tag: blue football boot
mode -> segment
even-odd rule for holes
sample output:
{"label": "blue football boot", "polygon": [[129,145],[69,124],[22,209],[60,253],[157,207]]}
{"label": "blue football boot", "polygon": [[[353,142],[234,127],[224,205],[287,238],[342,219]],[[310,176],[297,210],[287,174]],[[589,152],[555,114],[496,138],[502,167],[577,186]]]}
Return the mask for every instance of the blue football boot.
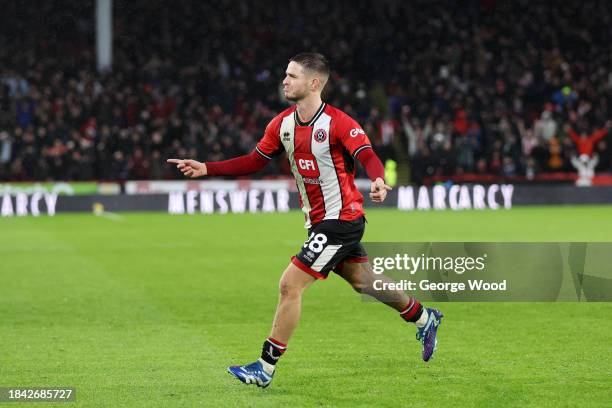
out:
{"label": "blue football boot", "polygon": [[259,387],[265,388],[271,383],[273,376],[269,374],[265,371],[261,362],[259,361],[252,362],[254,363],[241,366],[232,366],[228,367],[228,372],[246,384],[255,384]]}
{"label": "blue football boot", "polygon": [[439,310],[432,308],[426,308],[428,315],[428,319],[426,323],[423,327],[417,329],[416,339],[420,341],[423,346],[422,357],[425,362],[430,360],[437,346],[437,331],[442,319],[443,315]]}

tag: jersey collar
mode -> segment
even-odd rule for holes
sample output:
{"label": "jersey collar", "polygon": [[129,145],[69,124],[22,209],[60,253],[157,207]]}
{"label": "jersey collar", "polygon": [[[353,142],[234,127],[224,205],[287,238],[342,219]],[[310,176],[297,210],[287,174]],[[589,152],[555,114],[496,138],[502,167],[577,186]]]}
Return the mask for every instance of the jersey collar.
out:
{"label": "jersey collar", "polygon": [[297,106],[294,112],[294,117],[295,121],[298,126],[312,126],[319,118],[322,114],[325,108],[326,105],[323,101],[322,103],[317,111],[313,117],[310,121],[306,123],[301,121],[298,114],[297,113]]}

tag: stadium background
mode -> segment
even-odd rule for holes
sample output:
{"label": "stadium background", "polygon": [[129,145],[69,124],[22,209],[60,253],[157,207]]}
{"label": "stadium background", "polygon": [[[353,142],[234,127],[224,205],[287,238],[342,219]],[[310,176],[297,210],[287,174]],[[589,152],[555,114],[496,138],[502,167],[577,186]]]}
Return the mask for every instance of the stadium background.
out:
{"label": "stadium background", "polygon": [[[271,190],[278,205],[278,190],[291,190],[283,157],[259,174],[238,183],[188,184],[164,160],[168,157],[194,157],[216,161],[251,151],[273,115],[285,107],[279,86],[288,58],[304,50],[320,51],[330,58],[333,69],[325,100],[354,116],[367,131],[384,163],[396,162],[397,187],[387,209],[370,209],[367,241],[610,241],[612,237],[611,149],[609,135],[593,145],[599,159],[592,187],[574,187],[577,174],[570,161],[577,151],[568,130],[589,134],[609,127],[612,116],[612,14],[608,2],[446,1],[231,2],[112,1],[113,66],[99,70],[96,54],[96,2],[67,0],[62,2],[7,2],[0,16],[0,314],[3,344],[0,354],[0,386],[76,386],[79,406],[393,406],[409,404],[417,406],[606,406],[612,398],[608,381],[612,364],[610,309],[607,303],[442,303],[447,319],[441,330],[441,350],[432,364],[422,366],[413,333],[381,306],[364,303],[336,278],[317,286],[306,296],[304,318],[273,386],[262,393],[240,387],[223,372],[226,364],[247,361],[267,331],[274,309],[278,275],[305,236],[293,198],[290,213],[225,214],[167,215],[189,211],[190,192]],[[473,202],[473,186],[513,185],[516,205],[495,210],[398,211],[415,209],[421,185],[466,188]],[[414,194],[414,206],[401,207],[397,191],[410,185]],[[45,216],[56,199],[56,217],[33,217],[35,201]],[[171,211],[169,192],[180,190],[182,206]]]}

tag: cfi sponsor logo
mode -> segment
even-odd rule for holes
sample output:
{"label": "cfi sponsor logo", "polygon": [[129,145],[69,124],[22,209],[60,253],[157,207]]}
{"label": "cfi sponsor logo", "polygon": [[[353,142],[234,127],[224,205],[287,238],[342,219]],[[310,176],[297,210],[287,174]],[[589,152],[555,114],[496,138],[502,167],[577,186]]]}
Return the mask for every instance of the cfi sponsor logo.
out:
{"label": "cfi sponsor logo", "polygon": [[364,135],[365,135],[365,133],[363,129],[359,128],[354,128],[350,130],[350,136],[352,137],[356,137],[361,134]]}
{"label": "cfi sponsor logo", "polygon": [[314,132],[314,138],[317,142],[321,143],[325,141],[327,137],[327,134],[325,130],[323,129],[319,129]]}

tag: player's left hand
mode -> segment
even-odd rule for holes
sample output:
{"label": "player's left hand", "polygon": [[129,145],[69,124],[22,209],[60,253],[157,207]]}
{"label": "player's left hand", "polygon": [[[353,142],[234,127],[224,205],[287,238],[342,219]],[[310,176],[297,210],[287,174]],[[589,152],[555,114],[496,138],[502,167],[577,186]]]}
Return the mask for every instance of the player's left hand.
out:
{"label": "player's left hand", "polygon": [[370,197],[373,202],[383,202],[387,195],[387,191],[392,190],[392,186],[386,185],[383,179],[379,177],[371,183],[371,190]]}

